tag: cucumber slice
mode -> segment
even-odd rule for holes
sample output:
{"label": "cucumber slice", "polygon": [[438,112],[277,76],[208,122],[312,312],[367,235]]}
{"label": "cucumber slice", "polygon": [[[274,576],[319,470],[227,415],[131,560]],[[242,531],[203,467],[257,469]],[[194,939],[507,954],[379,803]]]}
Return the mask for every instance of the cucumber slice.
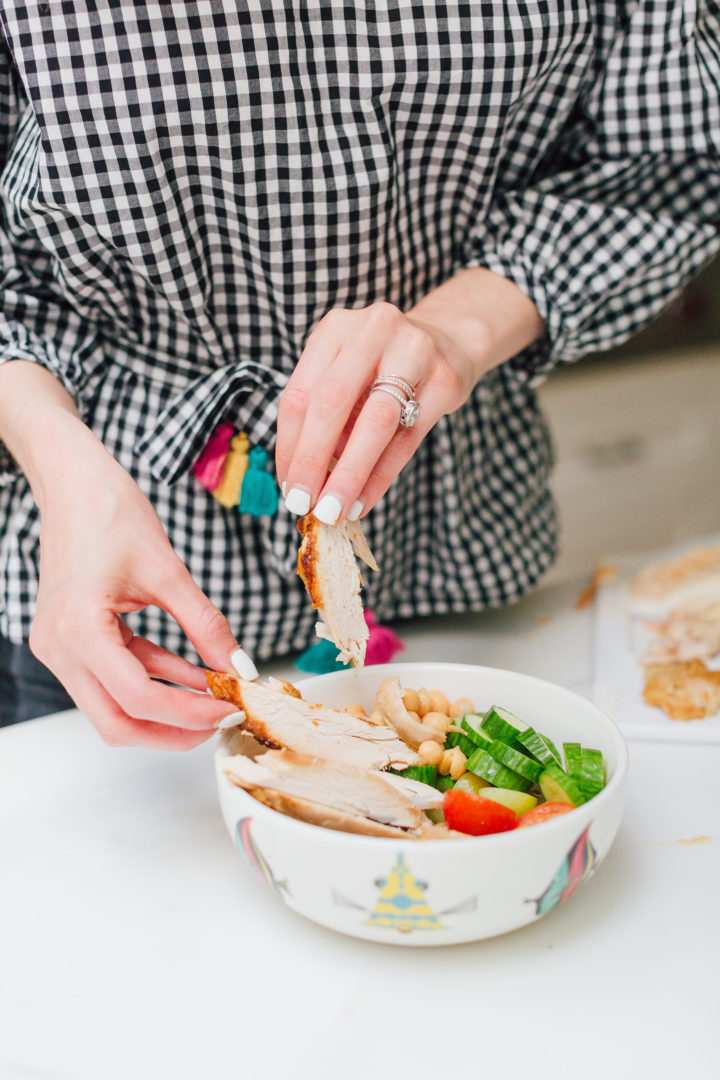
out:
{"label": "cucumber slice", "polygon": [[566,772],[582,786],[581,781],[581,746],[579,742],[564,742],[563,747],[565,762]]}
{"label": "cucumber slice", "polygon": [[436,765],[422,764],[420,765],[413,765],[401,770],[390,769],[389,771],[393,772],[400,776],[433,786],[436,784],[437,772]]}
{"label": "cucumber slice", "polygon": [[594,797],[605,785],[605,773],[603,755],[599,750],[583,748],[581,754],[581,771],[578,779],[586,799]]}
{"label": "cucumber slice", "polygon": [[442,808],[431,808],[424,811],[429,820],[437,824],[445,824],[445,816]]}
{"label": "cucumber slice", "polygon": [[466,714],[461,721],[461,727],[468,738],[472,741],[474,745],[487,749],[493,740],[492,736],[481,728],[484,720],[484,716],[479,714]]}
{"label": "cucumber slice", "polygon": [[537,782],[545,767],[544,765],[532,759],[528,756],[500,741],[495,739],[486,750],[493,758],[520,775],[533,782]]}
{"label": "cucumber slice", "polygon": [[475,773],[495,786],[522,791],[526,791],[531,787],[531,782],[503,765],[482,749],[478,748],[472,756],[466,761],[466,769],[470,772]]}
{"label": "cucumber slice", "polygon": [[546,736],[540,734],[529,728],[518,736],[516,741],[521,748],[525,750],[545,766],[555,765],[562,769],[562,761],[559,753],[553,742]]}
{"label": "cucumber slice", "polygon": [[453,788],[455,783],[450,776],[439,776],[435,782],[435,786],[440,792],[445,792]]}
{"label": "cucumber slice", "polygon": [[533,795],[516,790],[493,787],[488,787],[478,792],[482,797],[506,806],[519,815],[531,809],[538,804],[538,799]]}
{"label": "cucumber slice", "polygon": [[539,787],[546,801],[564,802],[577,806],[585,802],[586,798],[577,782],[556,765],[549,765],[541,775],[539,781]]}
{"label": "cucumber slice", "polygon": [[482,723],[482,729],[495,739],[511,744],[520,736],[522,732],[528,730],[528,725],[522,722],[508,710],[494,705],[489,711]]}
{"label": "cucumber slice", "polygon": [[451,749],[458,746],[468,758],[477,748],[474,742],[472,742],[468,736],[461,732],[452,730],[447,732],[445,744],[445,749]]}
{"label": "cucumber slice", "polygon": [[474,794],[478,794],[491,787],[490,783],[474,773],[466,772],[455,784],[456,789],[470,792]]}

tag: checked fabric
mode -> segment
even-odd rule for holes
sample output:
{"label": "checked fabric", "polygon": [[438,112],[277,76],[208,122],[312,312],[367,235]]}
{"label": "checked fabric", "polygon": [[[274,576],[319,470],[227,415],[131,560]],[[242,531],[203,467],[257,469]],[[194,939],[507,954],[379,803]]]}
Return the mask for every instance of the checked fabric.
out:
{"label": "checked fabric", "polygon": [[[23,357],[49,368],[73,395],[83,418],[149,496],[179,556],[258,660],[305,647],[315,619],[294,569],[298,538],[291,515],[252,519],[226,510],[195,482],[189,469],[221,419],[272,453],[278,398],[310,331],[328,309],[388,301],[404,309],[464,267],[484,266],[511,279],[531,296],[548,325],[544,339],[483,378],[465,407],[439,422],[401,477],[367,520],[367,532],[383,572],[368,581],[367,602],[381,620],[507,604],[529,589],[554,558],[557,526],[547,482],[552,453],[534,390],[554,366],[619,342],[652,318],[720,247],[720,8],[716,0],[449,0],[368,0],[367,4],[321,0],[204,0],[174,3],[92,0],[0,2],[0,362]],[[0,497],[0,634],[17,643],[29,636],[37,584],[39,520],[26,480],[3,452]],[[169,616],[150,608],[127,617],[133,629],[193,659],[192,649]]]}

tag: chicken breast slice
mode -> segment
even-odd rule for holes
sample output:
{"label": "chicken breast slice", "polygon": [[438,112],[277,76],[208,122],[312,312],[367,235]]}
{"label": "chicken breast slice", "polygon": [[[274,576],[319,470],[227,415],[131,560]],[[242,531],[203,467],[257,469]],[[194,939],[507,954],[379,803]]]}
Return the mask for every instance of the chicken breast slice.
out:
{"label": "chicken breast slice", "polygon": [[273,790],[347,813],[404,829],[417,829],[425,820],[422,810],[403,792],[384,780],[381,776],[342,762],[333,762],[290,751],[268,750],[258,761],[239,755],[229,757],[220,763],[226,774],[233,782],[246,789],[253,791],[257,788]]}
{"label": "chicken breast slice", "polygon": [[258,788],[253,791],[253,795],[258,801],[283,814],[314,825],[339,831],[381,837],[412,838],[421,836],[421,830],[415,832],[376,822],[361,816],[355,815],[296,796],[292,796],[276,790]]}
{"label": "chicken breast slice", "polygon": [[240,727],[262,742],[276,748],[285,748],[316,757],[353,764],[362,769],[381,769],[391,765],[401,768],[418,763],[417,753],[401,740],[392,728],[373,724],[357,716],[305,701],[257,682],[251,682],[238,676],[209,671],[206,676],[213,696],[232,703],[244,712],[246,717]]}
{"label": "chicken breast slice", "polygon": [[298,555],[297,571],[304,583],[314,608],[319,611],[321,622],[316,628],[317,635],[333,642],[338,649],[340,661],[358,667],[363,667],[369,631],[364,619],[361,592],[362,581],[356,558],[357,553],[372,569],[379,569],[366,542],[360,523],[341,522],[333,526],[325,525],[310,514],[299,520],[298,527],[303,536]]}
{"label": "chicken breast slice", "polygon": [[381,772],[377,774],[385,783],[390,784],[414,803],[419,809],[438,809],[442,807],[444,802],[444,794],[436,788],[422,782],[389,772]]}
{"label": "chicken breast slice", "polygon": [[416,720],[410,715],[403,702],[401,684],[398,676],[389,676],[382,680],[376,696],[375,706],[387,722],[405,742],[414,748],[418,748],[424,741],[433,740],[443,745],[447,737]]}

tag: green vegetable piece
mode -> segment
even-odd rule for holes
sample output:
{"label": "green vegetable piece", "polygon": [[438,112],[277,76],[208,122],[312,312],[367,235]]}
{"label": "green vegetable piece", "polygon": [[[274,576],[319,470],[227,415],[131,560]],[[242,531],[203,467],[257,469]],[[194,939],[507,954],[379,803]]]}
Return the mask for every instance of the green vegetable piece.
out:
{"label": "green vegetable piece", "polygon": [[489,711],[482,723],[482,729],[496,739],[509,744],[513,744],[518,739],[522,732],[528,730],[528,725],[522,722],[508,710],[494,705]]}
{"label": "green vegetable piece", "polygon": [[589,800],[601,791],[605,785],[605,771],[602,753],[595,749],[583,748],[581,754],[581,769],[579,782],[585,796]]}
{"label": "green vegetable piece", "polygon": [[455,782],[455,789],[467,791],[476,794],[481,794],[486,789],[490,788],[490,783],[474,773],[467,772]]}
{"label": "green vegetable piece", "polygon": [[445,746],[446,749],[451,749],[455,747],[459,747],[467,758],[476,750],[476,745],[462,732],[452,730],[447,732]]}
{"label": "green vegetable piece", "polygon": [[494,759],[525,778],[536,783],[544,770],[544,765],[532,759],[527,755],[510,747],[506,743],[495,740],[490,745],[487,751]]}
{"label": "green vegetable piece", "polygon": [[453,788],[455,783],[450,776],[439,776],[435,782],[435,786],[440,792],[445,792]]}
{"label": "green vegetable piece", "polygon": [[400,776],[433,786],[435,786],[437,774],[437,769],[435,765],[424,764],[410,766],[402,770],[389,769],[393,772]]}
{"label": "green vegetable piece", "polygon": [[519,735],[516,741],[522,749],[528,752],[538,761],[546,766],[555,765],[562,769],[562,761],[559,753],[553,742],[546,736],[540,734],[529,728]]}
{"label": "green vegetable piece", "polygon": [[555,765],[549,765],[541,775],[539,781],[539,787],[546,801],[551,802],[565,802],[577,807],[585,802],[586,798],[578,783],[560,768]]}
{"label": "green vegetable piece", "polygon": [[478,792],[483,797],[506,806],[519,815],[535,807],[538,803],[538,799],[533,795],[515,790],[495,787],[490,786]]}
{"label": "green vegetable piece", "polygon": [[461,721],[461,726],[465,734],[474,745],[487,749],[493,740],[491,735],[482,729],[482,725],[484,720],[484,716],[479,714],[466,714]]}
{"label": "green vegetable piece", "polygon": [[438,824],[445,824],[445,816],[442,808],[431,808],[424,811],[431,822]]}
{"label": "green vegetable piece", "polygon": [[582,762],[581,751],[581,746],[579,742],[564,742],[563,747],[565,762],[566,772],[582,786],[581,781]]}
{"label": "green vegetable piece", "polygon": [[466,763],[467,770],[478,775],[492,784],[499,787],[522,791],[526,791],[531,787],[531,782],[500,763],[488,753],[479,747]]}

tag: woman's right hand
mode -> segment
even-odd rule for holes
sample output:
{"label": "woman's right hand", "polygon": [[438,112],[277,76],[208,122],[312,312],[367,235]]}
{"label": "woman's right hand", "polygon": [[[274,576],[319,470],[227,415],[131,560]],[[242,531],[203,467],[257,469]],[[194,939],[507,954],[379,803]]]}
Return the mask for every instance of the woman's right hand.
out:
{"label": "woman's right hand", "polygon": [[[228,714],[228,704],[191,691],[206,691],[205,673],[187,661],[143,638],[135,637],[121,616],[153,604],[172,614],[210,667],[228,671],[230,654],[238,646],[224,616],[206,598],[172,548],[151,505],[126,472],[103,451],[104,460],[44,501],[42,512],[40,584],[29,647],[58,678],[107,743],[173,749],[191,749],[214,733],[217,722]],[[158,679],[180,685],[167,686]]]}
{"label": "woman's right hand", "polygon": [[41,512],[41,556],[37,607],[29,644],[35,655],[52,671],[108,744],[189,750],[209,737],[230,708],[206,694],[204,670],[142,638],[135,637],[121,616],[153,604],[173,615],[206,663],[217,670],[232,670],[231,653],[238,647],[226,619],[202,592],[172,548],[154,509],[135,483],[79,418],[71,399],[50,373],[29,363],[15,362],[1,367],[0,432],[26,473]]}

